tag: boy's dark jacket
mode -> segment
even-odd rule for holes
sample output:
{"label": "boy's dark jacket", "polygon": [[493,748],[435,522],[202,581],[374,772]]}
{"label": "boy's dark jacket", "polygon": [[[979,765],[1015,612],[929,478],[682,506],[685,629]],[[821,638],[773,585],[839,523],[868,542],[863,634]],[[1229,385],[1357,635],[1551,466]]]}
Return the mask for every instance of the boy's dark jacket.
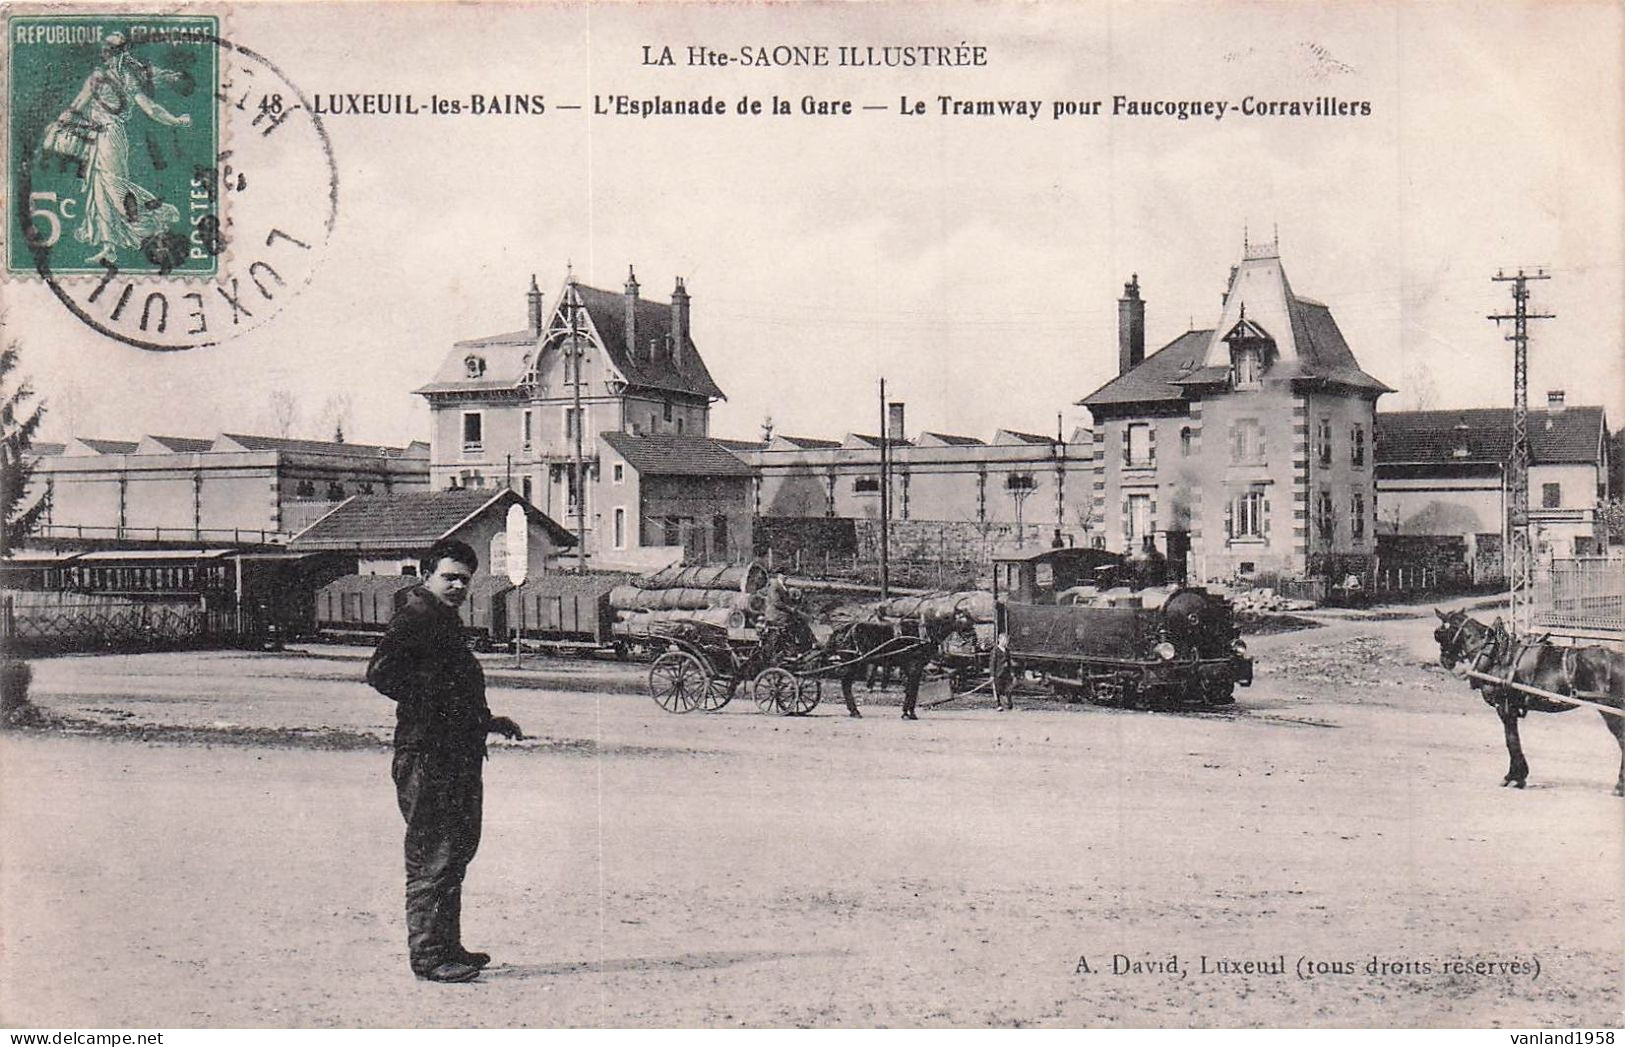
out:
{"label": "boy's dark jacket", "polygon": [[485,739],[491,717],[486,701],[483,670],[465,643],[459,615],[419,586],[411,590],[403,606],[393,617],[368,666],[367,683],[397,703],[396,749],[452,754],[485,753]]}

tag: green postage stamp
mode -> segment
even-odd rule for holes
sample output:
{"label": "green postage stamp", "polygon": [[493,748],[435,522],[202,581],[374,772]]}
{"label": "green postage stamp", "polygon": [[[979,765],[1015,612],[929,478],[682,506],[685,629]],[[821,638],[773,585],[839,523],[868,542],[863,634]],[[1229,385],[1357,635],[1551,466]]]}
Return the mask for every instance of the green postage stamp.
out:
{"label": "green postage stamp", "polygon": [[218,18],[211,15],[13,15],[7,19],[9,215],[7,264],[9,273],[59,277],[109,272],[206,277],[215,275],[223,236],[216,162],[220,152]]}

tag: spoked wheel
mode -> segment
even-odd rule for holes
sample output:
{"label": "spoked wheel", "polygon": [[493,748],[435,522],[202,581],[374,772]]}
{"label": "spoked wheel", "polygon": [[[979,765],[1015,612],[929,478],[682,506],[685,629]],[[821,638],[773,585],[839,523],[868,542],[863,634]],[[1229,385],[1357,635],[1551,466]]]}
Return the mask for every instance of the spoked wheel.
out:
{"label": "spoked wheel", "polygon": [[821,684],[815,679],[796,677],[796,689],[781,706],[781,711],[786,715],[801,716],[806,715],[819,705],[821,697]]}
{"label": "spoked wheel", "polygon": [[685,713],[697,707],[704,698],[710,683],[710,677],[703,664],[694,655],[680,651],[669,651],[659,656],[651,667],[649,675],[650,692],[656,703],[668,712]]}
{"label": "spoked wheel", "polygon": [[696,702],[695,707],[701,711],[714,712],[721,710],[730,702],[738,685],[737,677],[712,676],[709,680],[705,689]]}
{"label": "spoked wheel", "polygon": [[801,682],[796,675],[783,668],[773,667],[760,672],[754,679],[752,687],[753,697],[760,712],[790,714],[801,688]]}

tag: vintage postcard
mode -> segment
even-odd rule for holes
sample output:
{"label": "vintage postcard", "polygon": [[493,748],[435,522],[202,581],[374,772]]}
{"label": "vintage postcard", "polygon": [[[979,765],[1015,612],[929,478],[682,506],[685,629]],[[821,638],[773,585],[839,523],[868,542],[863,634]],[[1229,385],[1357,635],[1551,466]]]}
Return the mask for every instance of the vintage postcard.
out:
{"label": "vintage postcard", "polygon": [[1500,1028],[1528,1043],[1608,1044],[1624,1016],[1625,314],[1625,10],[1618,4],[869,3],[316,3],[9,4],[4,13],[0,556],[0,1024],[34,1031],[436,1027],[1069,1028]]}

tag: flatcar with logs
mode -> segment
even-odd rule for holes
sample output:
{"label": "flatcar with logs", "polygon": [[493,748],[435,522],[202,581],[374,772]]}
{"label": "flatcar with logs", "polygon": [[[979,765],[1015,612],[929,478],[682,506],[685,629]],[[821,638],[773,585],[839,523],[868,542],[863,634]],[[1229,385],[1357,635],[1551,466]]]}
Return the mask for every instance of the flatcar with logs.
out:
{"label": "flatcar with logs", "polygon": [[1229,601],[1202,588],[1171,582],[1161,576],[1163,564],[1132,560],[1101,550],[1058,548],[1016,552],[994,559],[995,636],[990,668],[995,689],[1005,694],[1020,681],[1037,681],[1062,698],[1137,707],[1226,705],[1234,701],[1234,688],[1252,683],[1252,664],[1236,626]]}

